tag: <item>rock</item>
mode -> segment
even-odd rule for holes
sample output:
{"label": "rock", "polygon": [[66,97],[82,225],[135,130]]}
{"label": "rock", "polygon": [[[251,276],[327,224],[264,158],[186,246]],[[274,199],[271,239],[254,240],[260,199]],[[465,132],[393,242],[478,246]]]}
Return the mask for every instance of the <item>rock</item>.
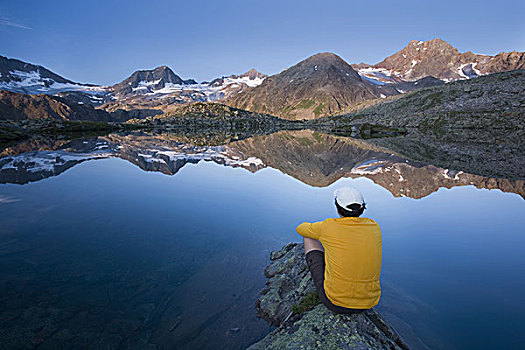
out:
{"label": "rock", "polygon": [[250,346],[248,350],[267,349],[392,349],[409,349],[404,343],[388,325],[383,329],[377,326],[373,319],[375,317],[382,320],[380,316],[374,311],[358,315],[336,315],[322,305],[318,305],[314,309],[296,317],[292,318],[260,341]]}
{"label": "rock", "polygon": [[264,272],[265,275],[269,280],[256,303],[257,314],[268,322],[274,325],[279,325],[291,314],[293,305],[299,303],[302,298],[315,290],[304,257],[304,249],[302,244],[290,243],[279,250],[271,253],[272,262],[267,267]]}
{"label": "rock", "polygon": [[303,244],[291,243],[279,250],[271,253],[270,257],[272,261],[265,270],[265,276],[269,279],[266,286],[256,304],[258,315],[267,321],[279,327],[260,341],[247,348],[251,350],[264,349],[361,349],[408,349],[407,345],[376,311],[372,309],[360,314],[352,315],[336,315],[323,305],[319,305],[308,311],[298,314],[292,313],[292,308],[315,289],[305,261]]}

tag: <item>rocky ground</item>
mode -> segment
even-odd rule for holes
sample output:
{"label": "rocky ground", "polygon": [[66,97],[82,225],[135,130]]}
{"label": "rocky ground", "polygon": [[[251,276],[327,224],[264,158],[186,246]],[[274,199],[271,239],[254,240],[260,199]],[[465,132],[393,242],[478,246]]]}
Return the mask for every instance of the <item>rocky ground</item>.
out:
{"label": "rocky ground", "polygon": [[401,97],[391,97],[361,110],[357,110],[353,113],[318,119],[315,124],[327,124],[331,126],[366,123],[405,128],[418,128],[422,130],[445,128],[494,130],[495,129],[515,129],[522,130],[525,126],[523,119],[525,112],[525,70],[517,70],[508,72],[499,73],[468,80],[464,80],[433,87],[423,89],[405,94]]}
{"label": "rocky ground", "polygon": [[190,134],[217,132],[241,133],[255,135],[269,134],[282,130],[292,130],[315,129],[335,134],[341,134],[361,138],[396,135],[405,133],[402,129],[375,125],[367,123],[356,123],[332,128],[328,125],[318,125],[305,120],[298,121],[282,119],[263,113],[255,113],[221,104],[215,103],[194,103],[196,104],[182,106],[173,110],[169,113],[143,119],[130,119],[125,124],[171,132],[184,132]]}
{"label": "rocky ground", "polygon": [[266,286],[257,302],[257,312],[259,316],[278,327],[264,338],[247,349],[251,350],[265,349],[408,349],[407,345],[373,308],[365,313],[354,315],[336,315],[321,304],[310,303],[309,307],[305,307],[304,299],[309,297],[314,290],[313,283],[304,258],[304,249],[302,244],[290,243],[280,250],[272,252],[270,257],[272,261],[264,271],[265,275],[268,279]]}

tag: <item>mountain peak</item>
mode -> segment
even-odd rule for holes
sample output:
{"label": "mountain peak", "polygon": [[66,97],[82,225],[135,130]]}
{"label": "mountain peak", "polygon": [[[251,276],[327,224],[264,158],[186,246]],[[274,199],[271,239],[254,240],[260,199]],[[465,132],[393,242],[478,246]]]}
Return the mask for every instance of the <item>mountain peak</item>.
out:
{"label": "mountain peak", "polygon": [[357,81],[362,81],[359,75],[349,64],[336,54],[328,52],[322,52],[309,57],[282,72],[276,76],[282,78],[283,82],[287,82],[291,80],[298,82],[299,80],[332,79],[332,78],[346,80],[351,79]]}
{"label": "mountain peak", "polygon": [[164,65],[157,67],[152,71],[169,71],[173,72],[168,66]]}
{"label": "mountain peak", "polygon": [[252,80],[255,79],[259,78],[264,79],[267,75],[264,74],[260,72],[253,68],[252,68],[246,72],[245,73],[240,75],[239,77],[247,77]]}
{"label": "mountain peak", "polygon": [[342,58],[335,54],[330,52],[321,52],[323,53],[318,53],[311,56],[304,60],[303,62],[330,62],[328,61],[337,62],[342,62],[346,63]]}
{"label": "mountain peak", "polygon": [[437,45],[443,45],[452,46],[451,44],[444,40],[439,38],[435,38],[430,40],[425,41],[417,40],[411,40],[407,46],[412,45],[423,45],[425,44],[430,45],[428,44]]}
{"label": "mountain peak", "polygon": [[[427,41],[423,41],[411,40],[408,45],[396,53],[386,58],[374,67],[387,69],[392,74],[409,81],[415,81],[430,75],[443,79],[456,79],[462,77],[457,72],[451,71],[450,67],[454,66],[462,59],[461,55],[457,49],[447,42],[438,38]],[[466,56],[464,59],[469,60]]]}
{"label": "mountain peak", "polygon": [[[408,45],[407,45],[399,52],[410,51],[414,51],[412,50],[422,51],[418,53],[424,54],[423,53],[431,55],[437,53],[431,51],[438,51],[452,52],[456,53],[459,51],[449,43],[439,38],[436,38],[426,41],[411,40]],[[431,52],[422,52],[424,51],[429,51]]]}
{"label": "mountain peak", "polygon": [[184,84],[185,82],[168,67],[164,65],[151,70],[140,70],[136,71],[129,77],[120,83],[113,86],[114,91],[118,95],[125,95],[135,93],[148,93],[154,90],[162,89],[168,84]]}

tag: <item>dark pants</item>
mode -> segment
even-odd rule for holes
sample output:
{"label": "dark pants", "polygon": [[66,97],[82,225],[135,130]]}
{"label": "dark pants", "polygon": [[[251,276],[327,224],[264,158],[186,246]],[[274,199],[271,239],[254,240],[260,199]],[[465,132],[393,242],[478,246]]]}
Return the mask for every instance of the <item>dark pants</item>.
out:
{"label": "dark pants", "polygon": [[327,298],[324,288],[324,279],[325,265],[324,252],[317,250],[312,250],[306,254],[306,261],[309,269],[318,295],[321,302],[330,310],[336,313],[343,314],[353,314],[362,312],[367,310],[365,309],[354,309],[342,307],[334,304]]}

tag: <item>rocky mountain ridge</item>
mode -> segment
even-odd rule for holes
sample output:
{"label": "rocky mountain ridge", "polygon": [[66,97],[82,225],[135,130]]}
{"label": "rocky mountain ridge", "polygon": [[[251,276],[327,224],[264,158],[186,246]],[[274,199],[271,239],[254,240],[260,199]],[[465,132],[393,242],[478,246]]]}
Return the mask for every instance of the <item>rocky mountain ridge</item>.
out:
{"label": "rocky mountain ridge", "polygon": [[439,39],[424,41],[413,40],[404,48],[374,65],[364,64],[353,65],[363,76],[378,84],[394,83],[401,81],[414,81],[428,76],[432,76],[447,82],[464,79],[468,79],[489,74],[525,68],[525,52],[502,52],[495,56],[482,55],[469,52],[461,53],[446,41]]}

